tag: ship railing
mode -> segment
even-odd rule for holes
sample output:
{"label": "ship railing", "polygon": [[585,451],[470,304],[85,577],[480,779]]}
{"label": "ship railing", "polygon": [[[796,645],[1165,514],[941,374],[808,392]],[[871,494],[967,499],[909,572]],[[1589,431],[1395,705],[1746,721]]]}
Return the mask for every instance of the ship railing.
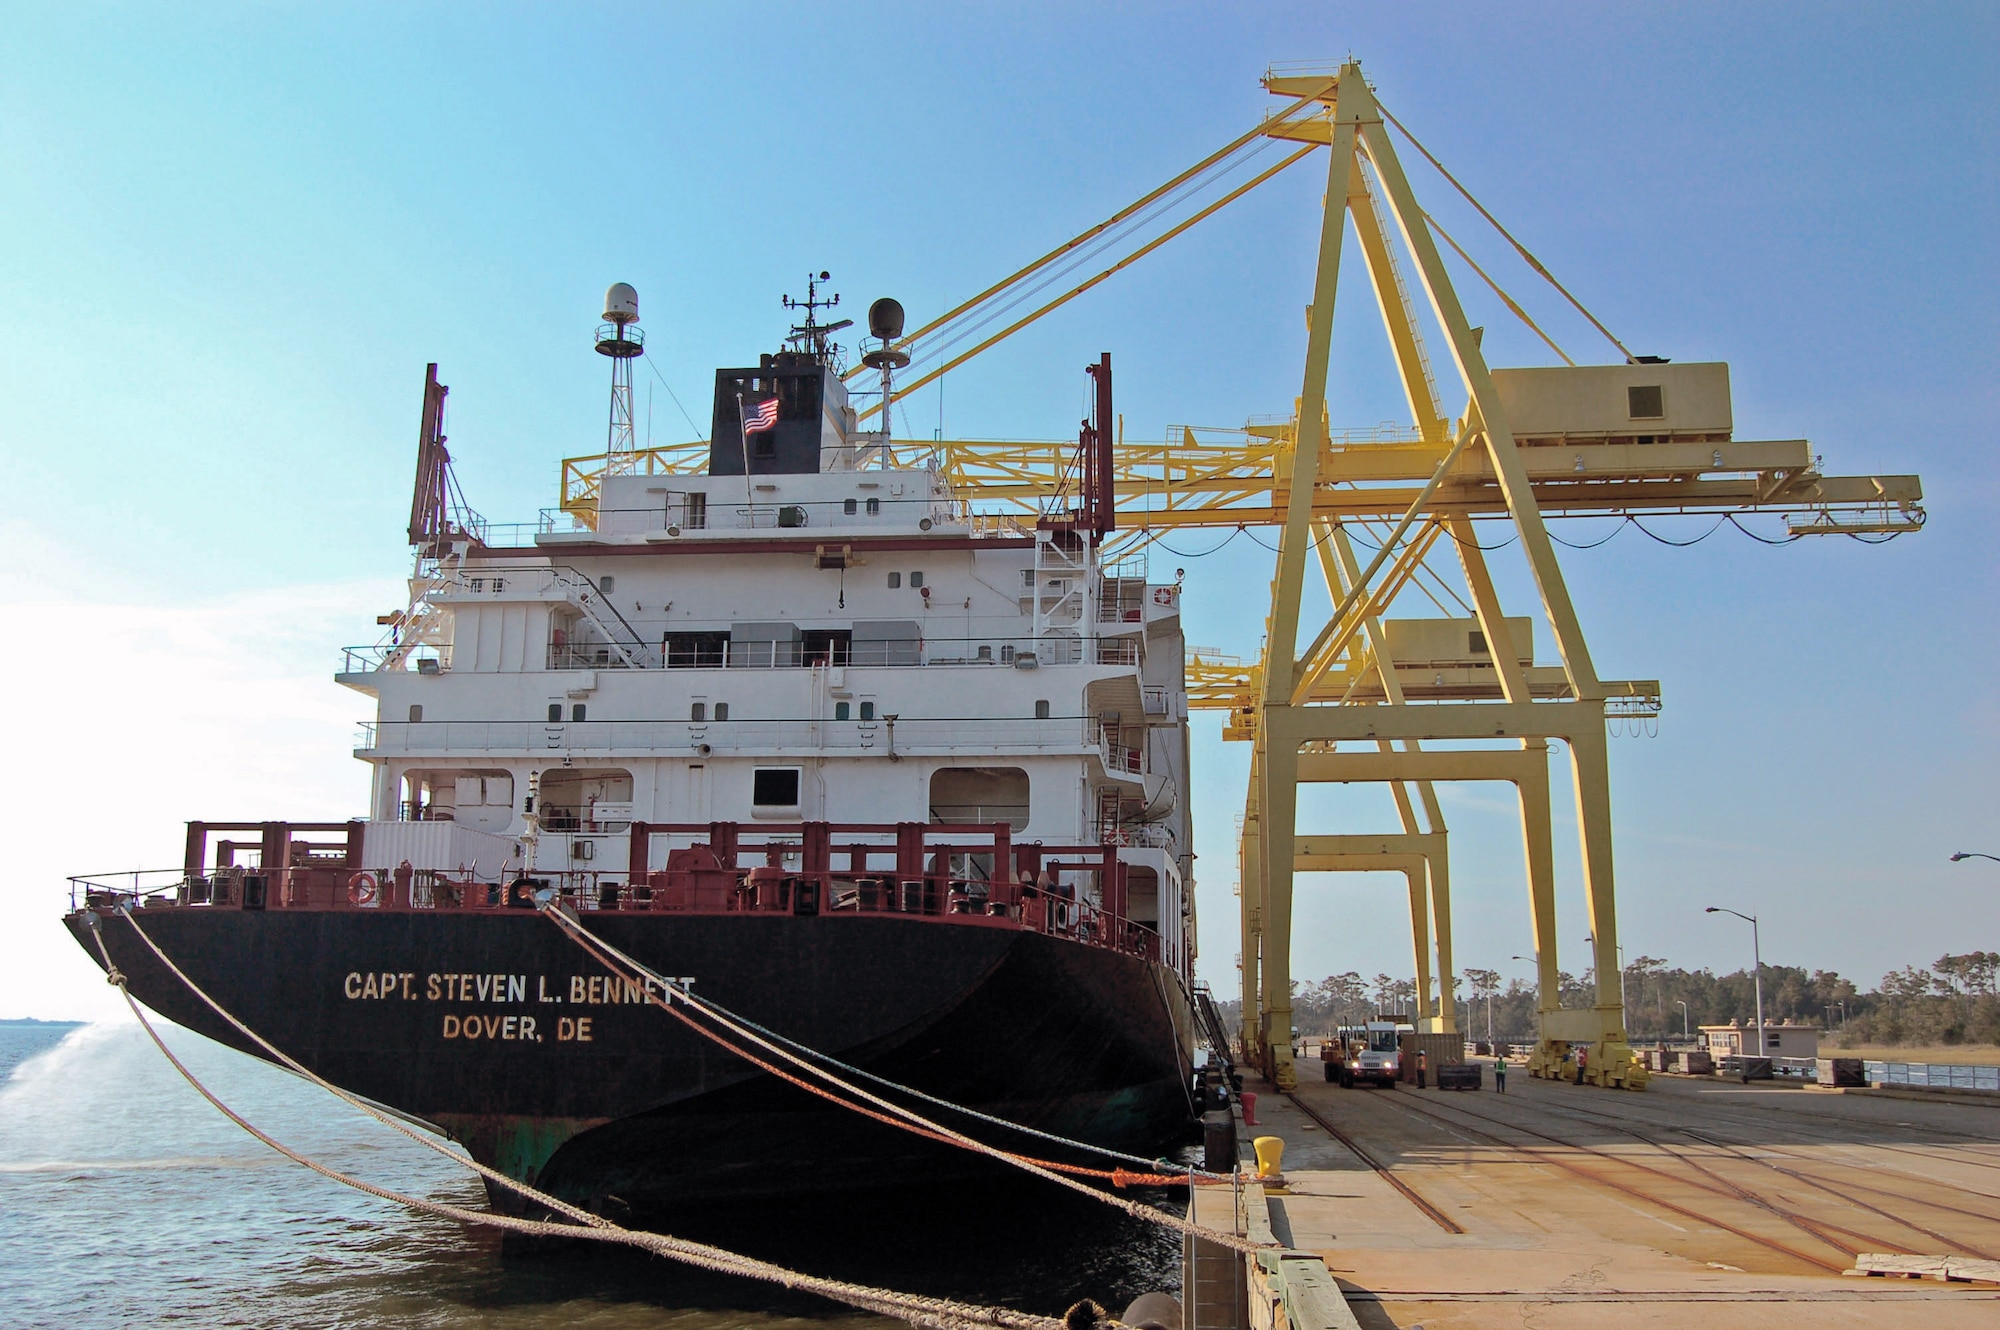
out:
{"label": "ship railing", "polygon": [[179,890],[186,875],[181,869],[156,869],[152,870],[129,870],[69,876],[71,908],[127,906],[139,906],[152,899],[169,897]]}
{"label": "ship railing", "polygon": [[1100,665],[1124,666],[1137,667],[1140,663],[1140,643],[1133,638],[1101,638],[1096,641],[1096,663]]}
{"label": "ship railing", "polygon": [[[866,754],[887,752],[889,735],[880,713],[849,703],[849,716],[840,715],[835,701],[833,716],[819,719],[715,714],[719,707],[709,703],[702,720],[563,720],[555,722],[516,720],[388,720],[358,723],[357,751],[387,754],[505,753],[534,754],[552,750],[585,753],[687,752],[705,744],[713,751],[772,753],[803,749]],[[894,736],[898,751],[964,751],[984,744],[996,752],[1086,754],[1099,743],[1076,716],[951,718],[914,717],[899,715]]]}
{"label": "ship railing", "polygon": [[386,642],[360,646],[342,647],[341,674],[360,674],[377,672],[384,669],[392,656],[399,656],[399,667],[407,671],[425,674],[436,674],[450,670],[451,648],[449,644],[425,644],[407,648]]}
{"label": "ship railing", "polygon": [[948,874],[806,872],[778,866],[716,871],[655,871],[638,876],[612,871],[536,871],[501,880],[480,880],[468,873],[421,869],[361,870],[330,862],[265,871],[252,865],[191,874],[177,868],[70,877],[72,909],[160,908],[448,912],[530,909],[552,897],[586,915],[603,912],[713,916],[896,915],[946,925],[1031,931],[1179,967],[1180,951],[1153,928],[1075,896],[1073,886],[1045,887]]}

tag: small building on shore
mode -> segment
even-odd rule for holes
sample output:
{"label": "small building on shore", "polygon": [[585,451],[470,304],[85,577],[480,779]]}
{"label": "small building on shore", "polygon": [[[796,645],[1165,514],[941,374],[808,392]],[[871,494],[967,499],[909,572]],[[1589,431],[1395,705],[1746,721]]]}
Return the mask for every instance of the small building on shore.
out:
{"label": "small building on shore", "polygon": [[[1767,1023],[1764,1028],[1765,1055],[1774,1058],[1817,1058],[1822,1032],[1817,1026],[1791,1023]],[[1749,1026],[1738,1021],[1725,1025],[1705,1025],[1698,1027],[1697,1043],[1718,1058],[1730,1055],[1758,1055],[1757,1032],[1754,1021]]]}

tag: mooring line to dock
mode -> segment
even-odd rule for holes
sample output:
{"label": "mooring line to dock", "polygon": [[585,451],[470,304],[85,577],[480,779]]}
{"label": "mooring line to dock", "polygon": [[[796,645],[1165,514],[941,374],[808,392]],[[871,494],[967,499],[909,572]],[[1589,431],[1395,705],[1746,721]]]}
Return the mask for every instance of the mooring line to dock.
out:
{"label": "mooring line to dock", "polygon": [[[1128,1163],[1150,1170],[1163,1179],[1159,1185],[1181,1182],[1187,1174],[1219,1184],[1233,1183],[1233,1175],[1175,1163],[1159,1158],[1147,1158],[1051,1133],[974,1109],[894,1081],[841,1060],[762,1025],[662,976],[584,927],[580,920],[565,912],[560,917],[572,925],[603,952],[664,987],[677,998],[710,1011],[749,1031],[760,1034],[828,1067],[990,1125],[1027,1135],[1064,1147]],[[1092,1169],[1091,1175],[1112,1178],[1115,1173]]]}
{"label": "mooring line to dock", "polygon": [[380,1187],[316,1161],[262,1131],[219,1098],[169,1049],[130,991],[127,980],[111,957],[94,913],[88,925],[105,965],[107,981],[116,987],[152,1041],[186,1082],[217,1110],[257,1140],[301,1166],[341,1184],[417,1212],[536,1237],[597,1241],[632,1246],[696,1268],[760,1280],[938,1330],[1064,1330],[1064,1319],[853,1284],[799,1272],[735,1252],[665,1235],[627,1229],[492,1169],[424,1135],[323,1078],[269,1042],[219,1004],[177,966],[153,940],[124,905],[118,910],[161,963],[217,1014],[291,1070],[437,1154],[576,1222],[561,1224],[473,1210]]}
{"label": "mooring line to dock", "polygon": [[[1119,1171],[1088,1170],[1041,1161],[993,1147],[853,1085],[741,1025],[740,1019],[712,1004],[700,1005],[690,999],[679,1006],[696,1006],[732,1032],[848,1093],[904,1120],[896,1125],[920,1135],[931,1136],[1013,1166],[1149,1222],[1247,1254],[1271,1250],[1276,1243],[1256,1243],[1091,1187],[1056,1169],[1118,1179]],[[597,937],[559,906],[547,903],[540,909],[555,925],[615,976],[630,983],[634,977],[618,968],[621,962],[670,993],[687,999],[688,991]],[[862,1109],[821,1088],[808,1085],[732,1045],[720,1035],[688,1017],[676,1004],[653,993],[650,985],[639,984],[647,1002],[667,1012],[695,1032],[731,1050],[757,1066],[834,1103],[858,1111]]]}
{"label": "mooring line to dock", "polygon": [[1287,1092],[1286,1098],[1379,1175],[1383,1180],[1441,1228],[1452,1234],[1463,1234],[1466,1230],[1400,1178],[1388,1167],[1375,1158],[1344,1131],[1293,1093]]}

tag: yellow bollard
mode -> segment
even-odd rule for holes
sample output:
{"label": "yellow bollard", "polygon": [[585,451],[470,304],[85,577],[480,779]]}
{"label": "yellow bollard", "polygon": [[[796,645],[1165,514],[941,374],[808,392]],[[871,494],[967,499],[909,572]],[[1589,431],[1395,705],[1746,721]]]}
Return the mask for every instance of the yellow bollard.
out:
{"label": "yellow bollard", "polygon": [[1266,1181],[1282,1177],[1281,1168],[1284,1145],[1283,1139],[1273,1136],[1261,1136],[1254,1139],[1253,1146],[1258,1162],[1258,1177]]}

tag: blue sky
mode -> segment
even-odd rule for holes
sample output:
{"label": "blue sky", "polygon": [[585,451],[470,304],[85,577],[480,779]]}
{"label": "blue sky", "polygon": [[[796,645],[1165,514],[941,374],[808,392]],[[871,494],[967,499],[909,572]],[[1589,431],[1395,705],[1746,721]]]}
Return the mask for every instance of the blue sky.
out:
{"label": "blue sky", "polygon": [[[1844,539],[1766,548],[1728,530],[1681,550],[1630,531],[1564,560],[1601,673],[1663,680],[1668,705],[1657,738],[1613,745],[1621,916],[1627,950],[1730,969],[1748,959],[1744,941],[1699,910],[1712,900],[1763,914],[1770,960],[1836,967],[1868,984],[1890,967],[2000,942],[2000,865],[1945,862],[1953,848],[1999,850],[1995,601],[1996,117],[1990,94],[2000,26],[1986,6],[1412,5],[865,7],[208,6],[8,6],[0,72],[0,588],[18,637],[3,669],[18,718],[8,782],[21,854],[0,903],[0,1015],[96,1014],[108,996],[54,926],[64,873],[172,861],[184,817],[345,816],[362,806],[366,773],[344,755],[363,701],[330,682],[338,645],[369,640],[407,569],[401,536],[423,364],[441,362],[461,483],[489,518],[524,521],[555,500],[556,460],[602,444],[604,367],[587,348],[602,287],[626,279],[640,288],[651,361],[699,420],[709,369],[771,347],[806,270],[828,267],[852,306],[893,293],[921,320],[1043,252],[1240,132],[1272,104],[1255,81],[1269,62],[1360,57],[1385,102],[1636,351],[1731,362],[1738,438],[1811,438],[1834,473],[1922,473],[1932,522],[1921,535],[1872,549]],[[1322,168],[1306,164],[948,380],[941,407],[948,435],[1058,437],[1074,429],[1087,359],[1112,351],[1128,438],[1287,410],[1298,389]],[[1462,964],[1498,966],[1529,947],[1517,828],[1491,790],[1449,790]],[[1387,879],[1313,879],[1301,901],[1297,972],[1407,970],[1407,929]],[[1248,754],[1203,717],[1197,747],[1205,974],[1234,990],[1233,828]],[[1199,532],[1154,555],[1156,575],[1187,567],[1189,637],[1254,656],[1270,554]],[[1402,411],[1363,277],[1346,273],[1330,406],[1337,424],[1370,425]],[[1421,198],[1583,360],[1610,350],[1523,272],[1434,178],[1412,169]],[[1548,356],[1464,273],[1459,286],[1495,364],[1543,364]],[[1317,795],[1319,830],[1389,828],[1387,797]],[[1564,947],[1584,933],[1570,839],[1564,852]],[[649,402],[659,442],[691,433],[664,391]],[[928,434],[941,408],[928,389],[907,413]],[[1524,608],[1524,580],[1502,560],[1503,595]],[[1707,529],[1690,518],[1654,529],[1679,540]]]}

